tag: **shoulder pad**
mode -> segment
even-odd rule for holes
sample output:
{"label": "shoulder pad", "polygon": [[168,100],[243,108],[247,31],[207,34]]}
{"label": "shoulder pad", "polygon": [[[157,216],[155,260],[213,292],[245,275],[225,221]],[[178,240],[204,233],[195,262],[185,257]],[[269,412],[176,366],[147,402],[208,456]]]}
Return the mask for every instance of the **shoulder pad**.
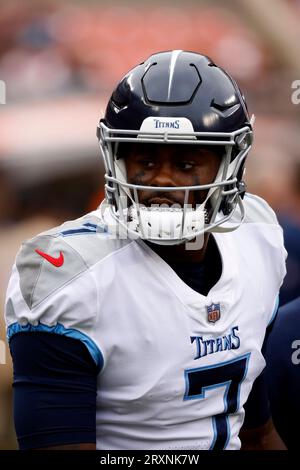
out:
{"label": "shoulder pad", "polygon": [[67,223],[43,233],[24,243],[16,258],[16,265],[19,275],[21,293],[30,310],[54,292],[87,270],[113,252],[117,251],[129,242],[127,241],[107,238],[105,227],[97,217],[87,215],[80,219]]}
{"label": "shoulder pad", "polygon": [[253,195],[249,193],[245,193],[245,196],[243,201],[245,206],[245,216],[244,223],[262,223],[269,224],[278,225],[278,221],[275,213],[266,201],[257,195]]}

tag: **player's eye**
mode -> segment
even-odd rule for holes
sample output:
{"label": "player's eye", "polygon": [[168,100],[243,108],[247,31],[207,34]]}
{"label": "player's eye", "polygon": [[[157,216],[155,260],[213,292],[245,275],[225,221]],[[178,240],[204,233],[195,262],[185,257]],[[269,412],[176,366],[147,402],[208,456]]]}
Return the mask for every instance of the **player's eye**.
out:
{"label": "player's eye", "polygon": [[146,168],[153,168],[155,166],[155,162],[153,160],[147,159],[143,159],[139,162]]}
{"label": "player's eye", "polygon": [[189,170],[193,168],[194,164],[193,162],[187,161],[182,161],[177,163],[177,167],[181,170]]}

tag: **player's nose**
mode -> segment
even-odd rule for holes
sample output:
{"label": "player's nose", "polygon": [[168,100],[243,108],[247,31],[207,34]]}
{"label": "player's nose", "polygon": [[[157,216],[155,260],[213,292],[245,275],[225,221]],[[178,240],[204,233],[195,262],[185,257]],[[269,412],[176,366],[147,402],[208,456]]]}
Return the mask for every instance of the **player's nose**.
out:
{"label": "player's nose", "polygon": [[172,164],[170,161],[166,161],[161,164],[158,170],[153,177],[151,183],[152,186],[163,187],[174,187],[176,186],[175,175],[174,169]]}

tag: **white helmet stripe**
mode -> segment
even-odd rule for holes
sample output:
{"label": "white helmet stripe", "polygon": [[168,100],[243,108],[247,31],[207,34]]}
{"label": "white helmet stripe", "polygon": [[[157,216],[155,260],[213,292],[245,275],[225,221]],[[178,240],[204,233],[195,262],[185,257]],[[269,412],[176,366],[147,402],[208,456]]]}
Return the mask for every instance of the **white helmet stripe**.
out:
{"label": "white helmet stripe", "polygon": [[169,70],[170,70],[169,80],[168,89],[168,95],[167,99],[170,99],[172,83],[173,79],[176,62],[179,56],[182,52],[182,50],[173,50],[171,55],[170,66]]}

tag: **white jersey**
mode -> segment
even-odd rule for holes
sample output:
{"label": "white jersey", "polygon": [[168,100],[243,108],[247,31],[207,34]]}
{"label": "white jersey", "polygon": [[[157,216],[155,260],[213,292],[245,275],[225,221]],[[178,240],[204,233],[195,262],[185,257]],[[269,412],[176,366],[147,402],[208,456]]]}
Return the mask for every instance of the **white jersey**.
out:
{"label": "white jersey", "polygon": [[277,295],[285,274],[285,254],[281,229],[273,212],[263,200],[255,196],[245,195],[246,219],[239,229],[230,233],[214,235],[222,260],[222,275],[207,296],[199,294],[183,282],[166,262],[142,241],[113,239],[97,211],[45,233],[25,243],[17,257],[7,293],[6,316],[9,337],[20,331],[47,331],[77,338],[84,343],[99,366],[97,402],[97,449],[240,449],[240,441],[238,436],[244,417],[243,408],[255,379],[266,365],[261,350],[266,328],[276,307]]}

